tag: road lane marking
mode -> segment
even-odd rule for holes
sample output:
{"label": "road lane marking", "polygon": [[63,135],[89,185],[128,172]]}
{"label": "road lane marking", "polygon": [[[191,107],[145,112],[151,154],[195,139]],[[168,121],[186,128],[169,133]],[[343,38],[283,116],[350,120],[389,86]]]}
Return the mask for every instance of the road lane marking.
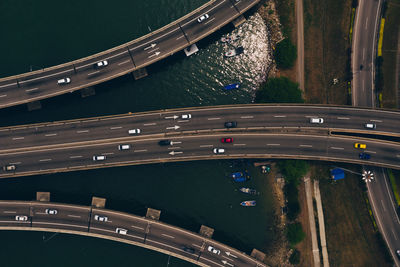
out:
{"label": "road lane marking", "polygon": [[365,152],[375,154],[377,153],[374,151],[365,150]]}
{"label": "road lane marking", "polygon": [[99,70],[91,73],[86,74],[89,76],[99,73],[100,71]]}
{"label": "road lane marking", "polygon": [[161,234],[164,236],[169,238],[173,239],[176,237],[166,234]]}
{"label": "road lane marking", "polygon": [[113,155],[115,153],[111,152],[106,152],[108,153],[104,153],[101,155]]}
{"label": "road lane marking", "polygon": [[125,61],[124,61],[120,63],[118,63],[118,66],[125,64],[131,61],[130,59]]}
{"label": "road lane marking", "polygon": [[16,214],[16,211],[3,211],[3,213],[10,214]]}
{"label": "road lane marking", "polygon": [[213,145],[200,145],[200,147],[213,147]]}
{"label": "road lane marking", "polygon": [[369,121],[376,122],[384,122],[382,120],[378,120],[374,119]]}
{"label": "road lane marking", "polygon": [[206,25],[214,20],[215,20],[215,16],[214,18],[210,19],[205,23],[203,24]]}
{"label": "road lane marking", "polygon": [[197,244],[192,243],[191,245],[199,248],[202,248],[202,246]]}
{"label": "road lane marking", "polygon": [[46,159],[40,159],[39,162],[45,162],[53,160],[48,158]]}
{"label": "road lane marking", "polygon": [[300,145],[298,146],[300,147],[314,147],[311,145],[302,144]]}
{"label": "road lane marking", "polygon": [[382,199],[381,200],[381,204],[383,208],[383,209],[386,213],[386,209]]}
{"label": "road lane marking", "polygon": [[0,88],[8,87],[9,86],[14,86],[18,84],[16,83],[11,83],[13,84],[8,84],[0,86]]}
{"label": "road lane marking", "polygon": [[231,261],[233,261],[235,260],[231,258],[223,255],[222,257]]}
{"label": "road lane marking", "polygon": [[344,150],[344,148],[340,147],[330,147],[331,149],[338,150]]}
{"label": "road lane marking", "polygon": [[72,72],[74,70],[72,69],[69,69],[59,72],[44,76],[42,76],[35,78],[23,81],[20,81],[19,84],[23,84],[29,82],[41,79],[45,79],[49,77],[55,76],[60,74],[68,72]]}
{"label": "road lane marking", "polygon": [[21,140],[25,138],[23,137],[14,137],[16,138],[12,138],[12,140]]}
{"label": "road lane marking", "polygon": [[273,117],[278,118],[284,118],[287,116],[285,115],[276,115]]}
{"label": "road lane marking", "polygon": [[180,147],[168,147],[169,150],[178,149],[182,148]]}
{"label": "road lane marking", "polygon": [[157,124],[155,123],[147,123],[142,125],[146,126],[153,126]]}
{"label": "road lane marking", "polygon": [[132,225],[131,227],[134,228],[142,230],[144,230],[144,228],[142,227],[140,227]]}
{"label": "road lane marking", "polygon": [[[128,234],[124,235],[119,235],[118,238],[126,239],[123,237],[127,237],[126,236],[140,239],[144,239],[144,237],[136,236],[131,234]],[[115,234],[118,234],[114,231],[108,230],[94,227],[90,227],[90,229],[95,230],[107,232]]]}
{"label": "road lane marking", "polygon": [[351,118],[345,117],[337,117],[338,120],[348,120]]}
{"label": "road lane marking", "polygon": [[51,222],[34,221],[33,220],[32,224],[39,224],[56,225],[62,226],[73,227],[77,227],[87,229],[89,228],[86,226],[84,226],[72,224],[55,223]]}
{"label": "road lane marking", "polygon": [[88,130],[79,130],[81,131],[77,131],[77,133],[87,133],[90,131]]}
{"label": "road lane marking", "polygon": [[189,122],[189,120],[178,120],[178,123],[184,123]]}
{"label": "road lane marking", "polygon": [[244,119],[251,119],[255,117],[253,116],[242,116],[239,118]]}
{"label": "road lane marking", "polygon": [[11,163],[8,163],[12,165],[17,165],[22,163],[20,162],[15,162]]}
{"label": "road lane marking", "polygon": [[175,39],[178,40],[182,38],[184,38],[184,35],[181,36]]}
{"label": "road lane marking", "polygon": [[81,216],[77,215],[73,215],[69,214],[66,216],[74,218],[81,218]]}
{"label": "road lane marking", "polygon": [[6,97],[8,95],[6,94],[2,95],[0,95],[0,98]]}
{"label": "road lane marking", "polygon": [[233,146],[246,146],[246,144],[233,144]]}
{"label": "road lane marking", "polygon": [[110,129],[112,130],[124,128],[121,126],[117,126],[119,127],[111,127]]}
{"label": "road lane marking", "polygon": [[280,144],[274,144],[270,143],[272,144],[265,144],[268,146],[280,146]]}
{"label": "road lane marking", "polygon": [[398,240],[397,236],[394,231],[393,228],[391,230],[396,241],[397,240]]}
{"label": "road lane marking", "polygon": [[[368,24],[369,18],[367,15],[365,22],[365,30],[369,29],[368,28]],[[364,47],[364,49],[365,49],[365,48]]]}
{"label": "road lane marking", "polygon": [[147,53],[150,54],[160,49],[158,48],[160,47],[157,47],[153,49],[148,51]]}
{"label": "road lane marking", "polygon": [[136,152],[147,152],[147,150],[145,149],[141,149],[143,150],[134,150],[134,154]]}
{"label": "road lane marking", "polygon": [[29,92],[34,91],[40,89],[36,87],[37,88],[28,89],[24,91]]}
{"label": "road lane marking", "polygon": [[54,134],[47,134],[45,135],[46,137],[57,136],[57,133],[52,133]]}
{"label": "road lane marking", "polygon": [[209,118],[206,120],[220,120],[222,118]]}
{"label": "road lane marking", "polygon": [[70,156],[71,159],[80,158],[84,157],[80,155],[76,155],[78,156]]}

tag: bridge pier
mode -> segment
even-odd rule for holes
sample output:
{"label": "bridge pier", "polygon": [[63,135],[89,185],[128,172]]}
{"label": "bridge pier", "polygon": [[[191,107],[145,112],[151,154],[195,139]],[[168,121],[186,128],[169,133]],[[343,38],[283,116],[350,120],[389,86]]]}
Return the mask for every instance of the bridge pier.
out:
{"label": "bridge pier", "polygon": [[211,239],[213,235],[214,231],[214,229],[206,226],[205,225],[201,225],[200,232],[199,230],[200,235],[201,235],[207,238]]}
{"label": "bridge pier", "polygon": [[91,206],[98,208],[103,208],[105,207],[106,199],[104,198],[96,197],[92,197],[92,201]]}
{"label": "bridge pier", "polygon": [[139,69],[138,69],[134,71],[133,72],[133,76],[135,80],[137,80],[145,77],[149,75],[148,74],[146,68],[141,68]]}
{"label": "bridge pier", "polygon": [[35,102],[31,102],[27,103],[27,105],[28,111],[32,111],[41,109],[42,108],[41,103],[40,101],[33,101]]}
{"label": "bridge pier", "polygon": [[156,220],[158,221],[160,217],[161,211],[159,210],[154,209],[150,208],[148,208],[146,214],[146,216],[145,217],[149,219]]}
{"label": "bridge pier", "polygon": [[252,251],[250,256],[262,262],[263,262],[266,256],[266,254],[254,248]]}
{"label": "bridge pier", "polygon": [[42,202],[50,202],[50,192],[36,192],[36,200]]}
{"label": "bridge pier", "polygon": [[246,21],[246,18],[242,15],[241,15],[234,20],[232,22],[234,26],[234,27],[238,27],[239,26]]}
{"label": "bridge pier", "polygon": [[81,96],[83,98],[95,95],[95,91],[94,87],[88,87],[86,88],[82,88],[84,89],[80,90]]}

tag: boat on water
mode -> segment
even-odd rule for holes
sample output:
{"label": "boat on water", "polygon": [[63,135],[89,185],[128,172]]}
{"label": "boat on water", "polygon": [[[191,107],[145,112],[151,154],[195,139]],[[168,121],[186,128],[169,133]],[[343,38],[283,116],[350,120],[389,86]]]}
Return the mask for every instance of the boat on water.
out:
{"label": "boat on water", "polygon": [[256,206],[256,201],[254,200],[247,200],[249,201],[244,201],[239,204],[242,206]]}
{"label": "boat on water", "polygon": [[234,84],[229,84],[224,86],[225,91],[226,90],[229,90],[236,89],[240,87],[240,84],[238,83],[232,83]]}
{"label": "boat on water", "polygon": [[226,36],[221,37],[221,42],[223,42],[230,43],[238,39],[238,35],[230,35],[232,36],[228,36],[224,37]]}
{"label": "boat on water", "polygon": [[241,192],[248,194],[255,195],[259,194],[260,193],[255,190],[256,189],[246,188],[243,187],[239,189]]}
{"label": "boat on water", "polygon": [[247,172],[235,172],[231,174],[231,179],[232,177],[235,182],[244,182],[250,179],[250,177]]}
{"label": "boat on water", "polygon": [[227,57],[231,57],[242,54],[244,52],[244,48],[240,46],[241,47],[238,47],[234,49],[232,49],[226,52],[225,55]]}

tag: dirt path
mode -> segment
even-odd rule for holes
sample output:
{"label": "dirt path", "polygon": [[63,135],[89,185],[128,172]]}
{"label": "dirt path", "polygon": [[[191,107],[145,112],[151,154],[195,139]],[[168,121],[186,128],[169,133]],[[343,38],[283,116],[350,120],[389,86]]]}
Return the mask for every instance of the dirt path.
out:
{"label": "dirt path", "polygon": [[319,181],[315,179],[314,184],[314,193],[317,207],[318,217],[319,229],[321,245],[322,250],[323,262],[323,266],[325,267],[329,267],[328,253],[327,251],[326,240],[325,227],[323,211],[321,197],[319,186]]}
{"label": "dirt path", "polygon": [[312,245],[312,249],[314,261],[314,267],[320,267],[320,257],[317,239],[316,228],[314,216],[313,204],[312,197],[311,180],[308,172],[308,174],[304,177],[304,179],[306,196],[307,202],[307,206],[309,218],[310,227],[311,233]]}
{"label": "dirt path", "polygon": [[303,0],[296,0],[296,8],[297,40],[297,76],[300,89],[304,92],[304,34],[303,13]]}

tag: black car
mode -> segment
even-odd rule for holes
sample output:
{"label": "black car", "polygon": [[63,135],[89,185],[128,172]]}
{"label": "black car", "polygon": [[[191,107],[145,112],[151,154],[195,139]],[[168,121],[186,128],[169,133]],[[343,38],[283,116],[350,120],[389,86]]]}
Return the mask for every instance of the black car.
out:
{"label": "black car", "polygon": [[171,140],[161,140],[157,143],[161,146],[167,146],[171,145]]}
{"label": "black car", "polygon": [[182,246],[182,250],[183,250],[189,253],[195,253],[195,249],[192,249],[194,248],[184,246],[183,248]]}
{"label": "black car", "polygon": [[233,121],[229,122],[225,122],[224,124],[225,128],[235,128],[237,127],[237,123],[236,121]]}

